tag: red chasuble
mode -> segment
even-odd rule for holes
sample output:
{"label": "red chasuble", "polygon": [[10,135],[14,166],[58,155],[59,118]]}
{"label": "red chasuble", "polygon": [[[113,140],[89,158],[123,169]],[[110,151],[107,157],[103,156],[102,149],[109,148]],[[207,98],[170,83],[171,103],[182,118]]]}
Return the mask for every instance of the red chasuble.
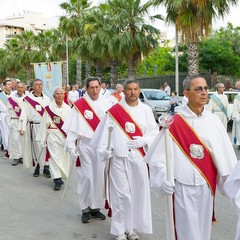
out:
{"label": "red chasuble", "polygon": [[189,160],[200,173],[203,176],[211,190],[213,197],[215,196],[216,184],[217,174],[217,170],[214,164],[212,157],[208,148],[202,141],[194,130],[180,114],[174,114],[174,121],[172,125],[171,124],[169,129],[170,135]]}
{"label": "red chasuble", "polygon": [[12,99],[12,97],[9,97],[8,100],[17,116],[19,118],[21,114],[21,109],[17,102]]}
{"label": "red chasuble", "polygon": [[57,115],[51,110],[49,106],[46,106],[45,109],[47,112],[52,121],[57,128],[62,134],[65,138],[67,136],[65,132],[62,130],[62,126],[64,122],[61,117]]}
{"label": "red chasuble", "polygon": [[41,104],[31,98],[27,96],[24,98],[35,110],[35,111],[41,115],[41,117],[43,116],[45,109],[42,105],[41,107]]}
{"label": "red chasuble", "polygon": [[100,121],[99,117],[97,115],[85,98],[80,98],[73,104],[76,109],[83,117],[86,122],[90,127],[93,131],[95,131]]}
{"label": "red chasuble", "polygon": [[[127,136],[128,138],[133,140],[133,137],[136,136],[143,136],[143,134],[140,128],[137,123],[133,120],[129,113],[118,103],[114,105],[108,110],[108,112],[118,125],[123,131]],[[145,154],[143,147],[139,148],[137,149],[144,158]]]}

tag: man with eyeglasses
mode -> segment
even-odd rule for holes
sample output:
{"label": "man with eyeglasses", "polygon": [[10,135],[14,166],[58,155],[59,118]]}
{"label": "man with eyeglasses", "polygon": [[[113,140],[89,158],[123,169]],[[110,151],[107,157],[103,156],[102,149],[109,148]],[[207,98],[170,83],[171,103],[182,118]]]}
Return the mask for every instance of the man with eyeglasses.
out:
{"label": "man with eyeglasses", "polygon": [[188,104],[181,109],[178,114],[174,114],[174,121],[169,127],[170,138],[169,142],[171,157],[173,161],[173,171],[174,185],[169,182],[166,177],[166,154],[164,133],[161,130],[146,155],[145,160],[150,166],[150,176],[152,185],[160,188],[161,192],[166,195],[174,195],[174,213],[176,236],[178,240],[210,240],[211,228],[211,224],[214,219],[213,209],[216,184],[223,195],[225,194],[222,187],[232,170],[237,161],[235,153],[230,140],[224,127],[218,117],[207,110],[205,106],[208,100],[208,87],[205,79],[198,75],[186,77],[183,83],[184,89],[184,94],[188,99]]}
{"label": "man with eyeglasses", "polygon": [[223,124],[226,130],[227,130],[228,114],[227,115],[228,105],[228,99],[226,95],[224,93],[225,87],[223,83],[219,83],[214,87],[216,87],[216,91],[215,93],[211,95],[208,106],[209,107],[209,111],[213,112],[219,118]]}

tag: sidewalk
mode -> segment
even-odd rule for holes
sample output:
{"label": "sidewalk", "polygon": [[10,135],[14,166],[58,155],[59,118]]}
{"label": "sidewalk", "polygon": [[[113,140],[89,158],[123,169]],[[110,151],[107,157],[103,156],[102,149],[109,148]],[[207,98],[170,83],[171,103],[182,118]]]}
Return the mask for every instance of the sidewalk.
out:
{"label": "sidewalk", "polygon": [[[11,166],[11,160],[3,159],[4,152],[0,152],[0,229],[0,240],[77,240],[88,240],[92,239],[101,240],[114,240],[115,238],[109,234],[110,228],[110,219],[108,218],[104,221],[100,221],[92,219],[89,224],[82,224],[77,198],[76,190],[77,188],[76,183],[75,172],[71,177],[68,190],[64,200],[62,198],[63,189],[60,191],[53,191],[53,181],[42,176],[36,178],[32,177],[33,169],[22,169],[22,164],[15,167]],[[237,216],[231,208],[227,199],[222,197],[218,192],[216,202],[216,216],[219,223],[214,225],[212,229],[212,236],[211,240],[234,240],[237,220]],[[164,210],[165,206],[165,202],[156,198],[154,192],[152,192],[153,235],[149,235],[139,234],[141,240],[165,240],[165,215]]]}

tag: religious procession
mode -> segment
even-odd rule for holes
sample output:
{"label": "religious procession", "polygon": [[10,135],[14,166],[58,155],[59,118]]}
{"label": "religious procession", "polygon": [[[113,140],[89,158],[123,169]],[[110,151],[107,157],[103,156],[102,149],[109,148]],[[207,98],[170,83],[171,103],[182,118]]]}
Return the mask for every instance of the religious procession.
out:
{"label": "religious procession", "polygon": [[[31,89],[27,90],[25,84],[16,79],[4,80],[0,96],[1,118],[0,125],[2,149],[13,168],[20,164],[25,168],[34,168],[33,177],[37,178],[41,175],[54,182],[53,191],[63,190],[64,197],[68,186],[68,180],[74,168],[77,176],[77,195],[83,224],[90,223],[93,219],[102,220],[107,219],[102,209],[107,210],[107,215],[111,218],[110,233],[116,240],[139,240],[139,233],[152,234],[151,188],[153,188],[161,198],[167,198],[166,233],[166,240],[210,240],[212,223],[216,221],[214,207],[216,188],[228,199],[235,208],[237,214],[240,214],[239,195],[240,166],[232,145],[240,145],[240,127],[239,122],[240,94],[237,94],[234,100],[232,115],[233,123],[233,136],[232,141],[226,131],[229,118],[227,114],[228,101],[224,93],[224,87],[222,83],[216,85],[216,92],[211,95],[208,105],[208,87],[205,79],[199,75],[187,76],[183,83],[184,95],[187,101],[176,114],[164,115],[156,122],[151,108],[139,100],[140,86],[138,80],[133,79],[126,80],[123,85],[117,83],[115,92],[110,92],[106,84],[101,82],[98,77],[90,77],[86,79],[84,91],[75,86],[68,92],[65,86],[56,86],[53,92],[53,101],[43,93],[43,81],[39,79],[32,80]],[[240,220],[236,230],[236,239],[240,240]],[[240,87],[240,82],[236,82],[236,88]],[[77,91],[75,101],[72,97]]]}

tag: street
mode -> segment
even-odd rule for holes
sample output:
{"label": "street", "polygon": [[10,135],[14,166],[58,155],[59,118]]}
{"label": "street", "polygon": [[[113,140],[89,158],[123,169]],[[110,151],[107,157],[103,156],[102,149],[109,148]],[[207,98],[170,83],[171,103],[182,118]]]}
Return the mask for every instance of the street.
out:
{"label": "street", "polygon": [[[59,191],[53,191],[53,181],[42,176],[36,178],[32,177],[33,169],[22,169],[22,164],[15,167],[11,166],[11,160],[3,158],[4,152],[0,152],[0,227],[0,240],[42,240],[46,239],[53,240],[76,240],[74,239],[85,240],[93,239],[102,240],[113,240],[115,237],[109,234],[110,226],[110,219],[108,218],[104,221],[91,219],[91,223],[85,224],[81,224],[81,216],[77,200],[76,188],[77,190],[75,171],[71,176],[65,198],[66,199],[62,199],[63,188]],[[216,201],[216,217],[219,223],[212,225],[212,240],[234,240],[237,221],[237,217],[234,211],[231,207],[227,199],[217,192]],[[139,234],[140,239],[147,240],[165,240],[165,201],[157,198],[156,194],[152,191],[153,234],[149,235]],[[235,148],[239,160],[240,152]],[[107,214],[106,210],[102,211]]]}

